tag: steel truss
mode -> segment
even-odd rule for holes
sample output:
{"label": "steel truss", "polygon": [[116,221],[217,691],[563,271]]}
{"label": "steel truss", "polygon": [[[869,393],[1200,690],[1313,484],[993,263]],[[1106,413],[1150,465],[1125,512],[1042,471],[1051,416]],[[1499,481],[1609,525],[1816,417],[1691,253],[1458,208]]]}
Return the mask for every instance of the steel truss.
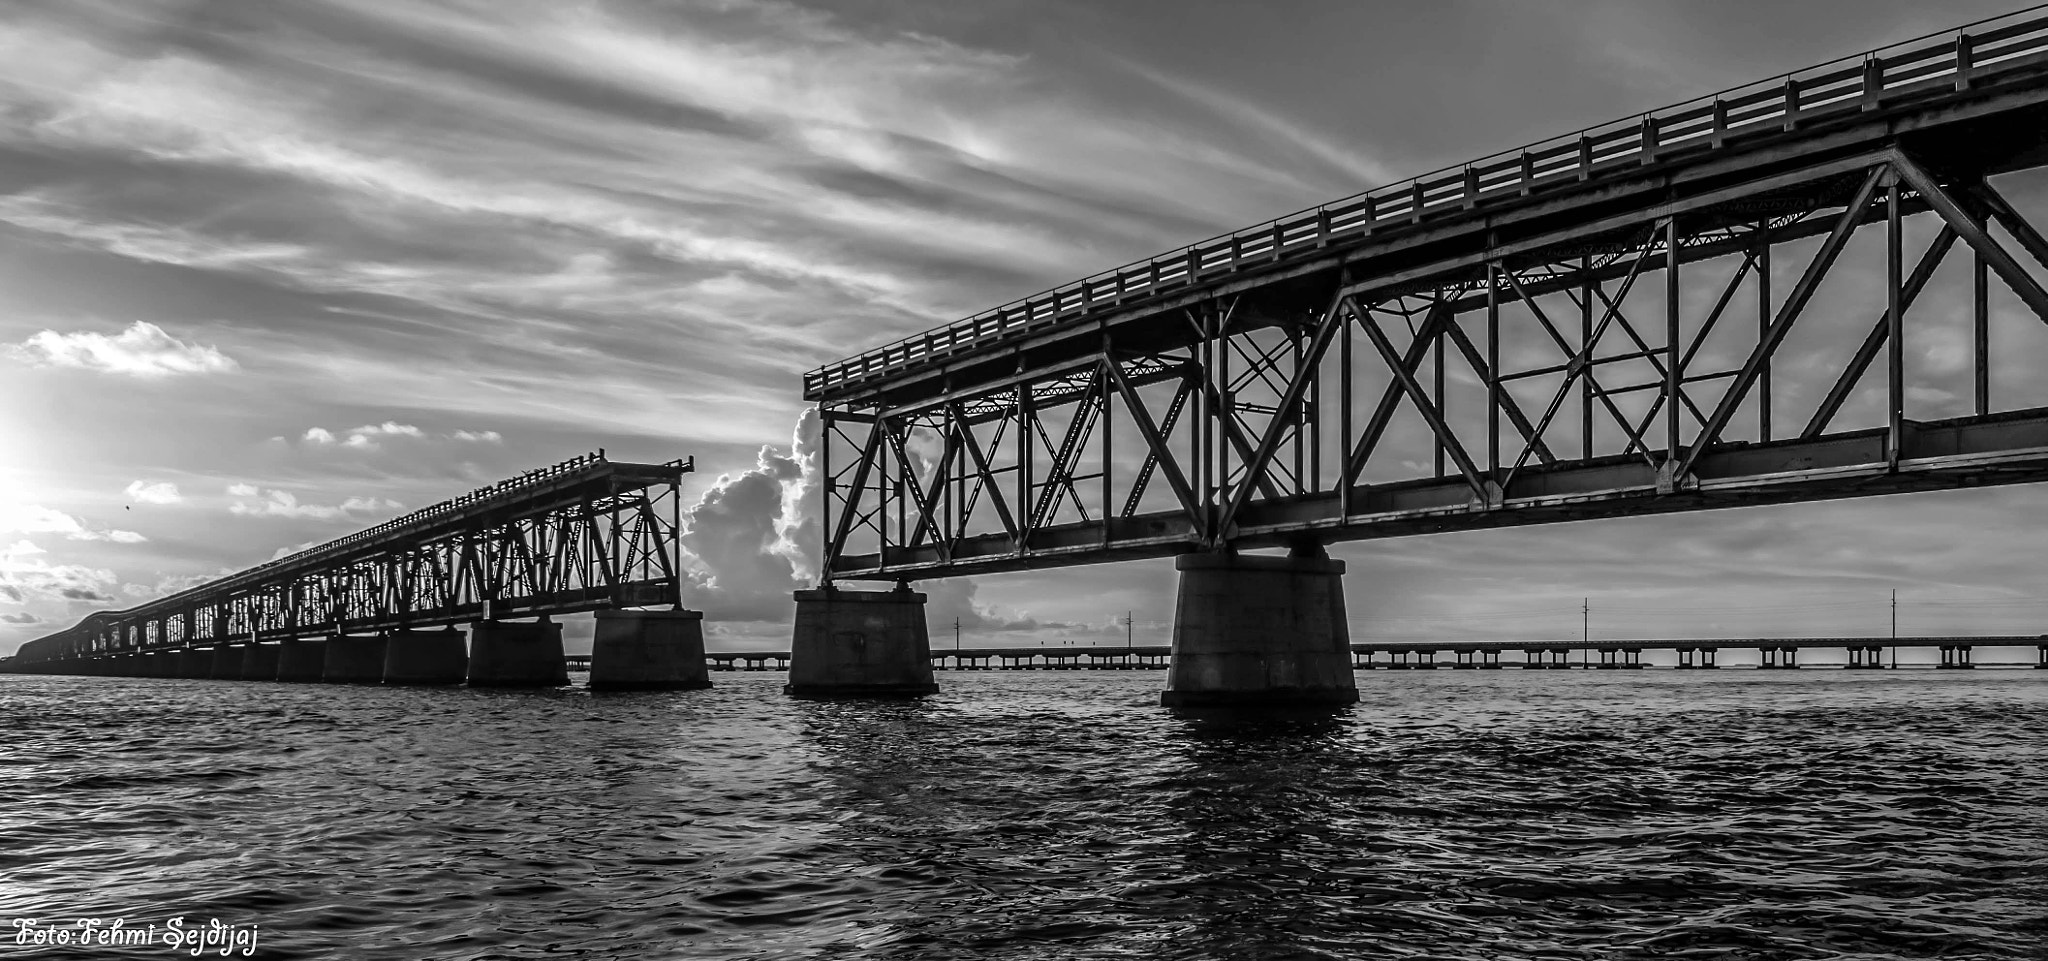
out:
{"label": "steel truss", "polygon": [[[2048,410],[1995,410],[1989,364],[1992,275],[2034,316],[2048,322],[2048,293],[2009,248],[2048,268],[2048,242],[1976,168],[1945,154],[1939,163],[1898,145],[1779,163],[1692,193],[1675,190],[1456,249],[1442,246],[1403,264],[1224,287],[1164,312],[1165,322],[1088,331],[1091,346],[1032,365],[1025,351],[1000,375],[949,376],[939,388],[823,399],[827,579],[928,577],[1241,547],[1284,546],[1461,529],[2048,479]],[[1969,415],[1925,422],[1908,419],[1907,322],[1938,268],[1960,250],[1971,261]],[[1861,337],[1823,336],[1795,370],[1774,370],[1788,340],[1815,312],[1816,296],[1861,233],[1879,234],[1882,298]],[[1850,429],[1845,413],[1882,357],[1880,427]],[[1934,227],[1931,242],[1908,244],[1908,220]],[[1790,399],[1813,405],[1789,432]]]}
{"label": "steel truss", "polygon": [[73,628],[25,644],[15,657],[21,663],[235,642],[429,627],[493,618],[549,615],[618,607],[680,605],[678,550],[681,475],[694,469],[689,459],[650,465],[611,462],[598,452],[521,475],[336,541],[125,611],[95,613]]}

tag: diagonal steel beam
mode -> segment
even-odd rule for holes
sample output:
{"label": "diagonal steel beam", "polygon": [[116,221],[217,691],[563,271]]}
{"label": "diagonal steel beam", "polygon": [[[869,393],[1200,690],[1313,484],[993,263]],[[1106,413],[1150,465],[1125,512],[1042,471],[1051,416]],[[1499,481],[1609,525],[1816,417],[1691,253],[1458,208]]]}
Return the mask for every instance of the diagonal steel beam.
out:
{"label": "diagonal steel beam", "polygon": [[[1591,334],[1579,348],[1572,347],[1536,300],[1529,296],[1512,271],[1502,271],[1517,295],[1537,319],[1540,325],[1577,369],[1577,376],[1583,377],[1615,423],[1631,441],[1629,450],[1640,450],[1648,457],[1647,447],[1642,440],[1642,431],[1632,424],[1599,384],[1594,369],[1599,361],[1593,357],[1593,353],[1617,313],[1611,305],[1603,315]],[[1642,266],[1649,261],[1652,249],[1646,246],[1622,280],[1618,299],[1624,300],[1639,276]],[[1586,304],[1581,304],[1577,298],[1571,298],[1574,304],[1586,311]]]}
{"label": "diagonal steel beam", "polygon": [[[919,514],[912,535],[905,544],[906,548],[919,546],[927,526],[936,527],[931,500],[925,493],[924,486],[918,479],[915,471],[910,469],[910,461],[904,443],[903,430],[900,422],[890,421],[883,425],[887,431],[887,440],[901,466],[900,475],[908,486],[913,505]],[[934,545],[943,560],[950,560],[950,545],[946,538],[938,538]],[[946,458],[942,458],[935,480],[943,484],[944,463],[950,456],[950,443]]]}
{"label": "diagonal steel beam", "polygon": [[[1353,486],[1389,424],[1405,390],[1398,376],[1387,384],[1358,441],[1348,454],[1339,489]],[[1430,310],[1421,328],[1417,330],[1404,355],[1399,359],[1400,369],[1412,376],[1428,353],[1431,345],[1441,337],[1443,328],[1452,321],[1454,315],[1448,304],[1439,301]]]}
{"label": "diagonal steel beam", "polygon": [[1923,169],[1910,158],[1902,154],[1892,161],[1901,178],[1919,194],[1942,219],[1960,235],[2043,322],[2048,322],[2048,294],[2034,278]]}
{"label": "diagonal steel beam", "polygon": [[[1813,439],[1819,436],[1831,422],[1888,339],[1890,323],[1889,310],[1880,314],[1875,324],[1800,435],[1801,439]],[[1902,311],[1909,309],[1930,280],[1936,269],[1959,236],[1953,229],[1945,225],[1918,262],[1900,291],[1900,306]]]}
{"label": "diagonal steel beam", "polygon": [[[1161,458],[1158,450],[1148,445],[1147,455],[1134,477],[1133,482],[1120,516],[1126,519],[1134,516],[1152,477],[1159,466]],[[1184,377],[1176,389],[1165,416],[1158,425],[1157,434],[1161,437],[1170,437],[1181,414],[1187,407],[1187,400],[1193,395],[1194,381],[1191,377]]]}
{"label": "diagonal steel beam", "polygon": [[[1243,463],[1247,479],[1265,475],[1287,429],[1299,430],[1298,410],[1310,384],[1320,375],[1319,366],[1337,331],[1347,322],[1343,317],[1343,305],[1333,302],[1314,331],[1308,350],[1296,360],[1296,369],[1276,405],[1277,412],[1269,422],[1259,444]],[[1229,530],[1235,515],[1249,499],[1253,485],[1246,483],[1239,486],[1225,509],[1219,522],[1219,530]]]}
{"label": "diagonal steel beam", "polygon": [[1141,399],[1113,360],[1107,360],[1105,365],[1108,377],[1124,400],[1129,413],[1177,498],[1198,530],[1203,528],[1202,512],[1193,490]]}
{"label": "diagonal steel beam", "polygon": [[1834,226],[1779,309],[1770,327],[1766,330],[1739,373],[1671,477],[1673,484],[1688,475],[1700,455],[1713,446],[1754,382],[1762,366],[1771,358],[1858,227],[1862,224],[1865,211],[1888,168],[1884,163],[1870,168]]}
{"label": "diagonal steel beam", "polygon": [[[1525,442],[1524,459],[1532,450],[1545,465],[1554,464],[1557,459],[1541,439],[1541,431],[1530,421],[1504,385],[1499,392],[1500,405]],[[1450,324],[1446,329],[1451,339],[1482,381],[1492,378],[1489,365],[1464,330],[1456,324]]]}
{"label": "diagonal steel beam", "polygon": [[[845,539],[850,533],[858,501],[864,490],[881,442],[882,424],[871,425],[868,438],[856,467],[853,481],[849,486],[853,497],[842,502],[842,510],[831,539],[826,546],[826,555],[822,569],[828,578],[833,563],[841,556]],[[829,510],[829,496],[826,504]]]}
{"label": "diagonal steel beam", "polygon": [[1439,411],[1398,354],[1390,341],[1375,319],[1347,295],[1343,298],[1358,317],[1361,326],[1386,365],[1393,371],[1407,395],[1428,423],[1438,440],[1454,460],[1477,496],[1483,501],[1487,499],[1485,483],[1475,463],[1443,419]]}
{"label": "diagonal steel beam", "polygon": [[2048,240],[1998,192],[1987,181],[1980,181],[1965,188],[1964,193],[1984,206],[2034,260],[2044,268],[2048,268]]}
{"label": "diagonal steel beam", "polygon": [[974,435],[959,401],[955,400],[947,404],[948,413],[960,427],[963,447],[973,464],[977,477],[976,495],[986,490],[1006,533],[1015,541],[1019,536],[1018,526],[1001,492],[1001,485],[996,482],[985,455]]}

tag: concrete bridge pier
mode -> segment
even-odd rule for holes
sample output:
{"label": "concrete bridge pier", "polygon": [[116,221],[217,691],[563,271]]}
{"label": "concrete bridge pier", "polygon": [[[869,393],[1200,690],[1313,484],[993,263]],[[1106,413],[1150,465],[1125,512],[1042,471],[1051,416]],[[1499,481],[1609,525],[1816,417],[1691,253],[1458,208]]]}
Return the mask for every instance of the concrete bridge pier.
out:
{"label": "concrete bridge pier", "polygon": [[241,680],[242,652],[241,647],[224,642],[213,646],[213,657],[207,677],[218,680]]}
{"label": "concrete bridge pier", "polygon": [[554,687],[567,685],[568,679],[561,624],[544,617],[535,622],[488,620],[477,622],[472,626],[467,678],[471,687]]}
{"label": "concrete bridge pier", "polygon": [[311,640],[300,638],[287,638],[279,645],[274,679],[286,682],[318,682],[323,680],[327,641],[321,640]]}
{"label": "concrete bridge pier", "polygon": [[1169,674],[1161,702],[1164,706],[1337,705],[1357,702],[1342,585],[1344,566],[1318,546],[1279,557],[1226,553],[1181,555],[1176,564],[1180,577]]}
{"label": "concrete bridge pier", "polygon": [[213,647],[194,647],[183,649],[177,652],[177,664],[174,676],[183,679],[206,679],[211,677],[216,653]]}
{"label": "concrete bridge pier", "polygon": [[898,697],[926,695],[938,691],[932,670],[924,594],[910,590],[906,584],[892,591],[848,591],[830,587],[795,592],[796,609],[788,680],[784,693],[800,697]]}
{"label": "concrete bridge pier", "polygon": [[240,677],[245,680],[256,680],[267,681],[276,680],[279,672],[280,645],[268,645],[252,641],[242,649],[242,657],[240,665]]}
{"label": "concrete bridge pier", "polygon": [[382,681],[385,652],[385,638],[381,635],[338,635],[329,636],[324,645],[323,669],[320,679],[326,683],[355,684],[377,684]]}
{"label": "concrete bridge pier", "polygon": [[381,679],[385,684],[408,685],[454,685],[463,683],[467,675],[468,659],[464,636],[460,630],[450,627],[438,630],[394,630],[382,634],[384,645]]}
{"label": "concrete bridge pier", "polygon": [[595,627],[589,684],[592,690],[685,690],[711,688],[705,659],[701,612],[685,610],[602,610],[595,613]]}

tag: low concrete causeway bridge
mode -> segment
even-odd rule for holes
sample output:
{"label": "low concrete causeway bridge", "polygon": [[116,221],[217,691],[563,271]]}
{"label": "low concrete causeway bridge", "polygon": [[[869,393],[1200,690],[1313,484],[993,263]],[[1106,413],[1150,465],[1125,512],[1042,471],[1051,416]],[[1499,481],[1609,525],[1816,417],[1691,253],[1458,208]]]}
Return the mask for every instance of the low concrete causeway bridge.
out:
{"label": "low concrete causeway bridge", "polygon": [[[1163,704],[1347,703],[1357,698],[1336,542],[2048,480],[2048,408],[2013,407],[2008,379],[2032,379],[2042,360],[1992,336],[2009,314],[2048,323],[2048,240],[1999,190],[1998,179],[2048,166],[2048,9],[2039,7],[1785,74],[1395,183],[1088,277],[808,372],[802,391],[820,412],[824,553],[820,587],[797,592],[787,691],[798,696],[901,696],[937,690],[919,580],[1173,556],[1181,579]],[[0,670],[491,683],[559,683],[565,666],[554,614],[597,611],[592,686],[706,685],[700,613],[681,610],[676,517],[683,463],[624,465],[594,455],[522,477],[299,554],[30,642]],[[1955,317],[1968,326],[1968,363],[1909,370],[1904,344]],[[1936,283],[1948,261],[1965,261],[1965,283]],[[1908,223],[1928,239],[1909,259]]]}

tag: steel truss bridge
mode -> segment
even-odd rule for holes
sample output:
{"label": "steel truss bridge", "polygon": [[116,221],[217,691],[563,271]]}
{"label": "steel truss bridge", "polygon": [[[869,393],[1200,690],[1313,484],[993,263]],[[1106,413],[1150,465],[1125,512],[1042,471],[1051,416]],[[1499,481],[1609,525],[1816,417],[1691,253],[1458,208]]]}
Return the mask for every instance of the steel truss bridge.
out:
{"label": "steel truss bridge", "polygon": [[[2048,353],[2016,370],[2005,324],[2048,321],[2048,295],[2033,270],[2048,265],[2048,242],[1992,181],[2048,165],[2048,18],[2038,8],[1808,69],[1513,150],[1272,221],[1066,285],[810,372],[803,387],[822,414],[827,579],[915,579],[1239,548],[1315,546],[1342,540],[2048,480],[2048,408],[2010,407]],[[1953,345],[1943,369],[1907,369],[1908,344],[1931,336]]]}
{"label": "steel truss bridge", "polygon": [[559,614],[633,606],[680,605],[678,543],[681,475],[693,471],[692,459],[642,465],[609,461],[600,451],[526,473],[331,542],[124,611],[94,612],[73,628],[23,644],[13,665],[237,642],[433,627],[485,619]]}

